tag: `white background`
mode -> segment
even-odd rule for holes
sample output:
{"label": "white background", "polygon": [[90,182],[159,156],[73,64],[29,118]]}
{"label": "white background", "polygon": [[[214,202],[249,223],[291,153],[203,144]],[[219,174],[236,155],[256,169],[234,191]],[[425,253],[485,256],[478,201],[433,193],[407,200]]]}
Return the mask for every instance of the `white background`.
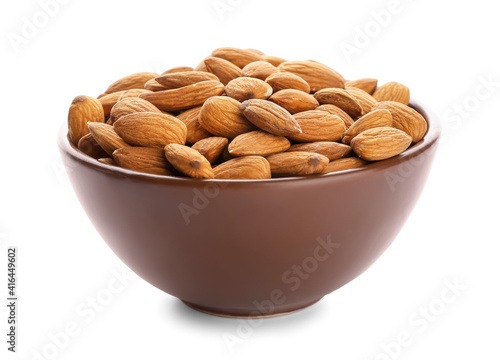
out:
{"label": "white background", "polygon": [[[1,136],[0,265],[5,270],[6,245],[19,246],[20,333],[17,356],[8,355],[5,342],[6,314],[3,299],[0,314],[1,341],[0,358],[35,359],[35,351],[54,359],[138,359],[183,358],[232,359],[311,358],[385,360],[391,358],[383,346],[392,343],[393,359],[499,359],[500,351],[498,345],[500,316],[498,203],[499,199],[498,150],[500,85],[499,14],[491,0],[461,1],[401,0],[388,19],[375,15],[394,10],[390,0],[362,1],[274,1],[255,0],[189,1],[67,1],[44,18],[40,1],[2,1],[0,13],[1,32]],[[347,78],[376,77],[382,83],[395,80],[410,86],[413,96],[431,107],[443,119],[444,135],[428,184],[415,210],[394,244],[365,274],[312,307],[297,314],[258,322],[248,333],[241,333],[244,322],[208,316],[188,309],[177,300],[134,276],[93,318],[86,302],[105,290],[116,274],[127,269],[98,236],[81,208],[62,170],[55,139],[59,127],[65,120],[71,99],[80,94],[98,96],[111,83],[126,74],[143,71],[161,72],[178,65],[195,66],[217,46],[251,47],[292,60],[314,59],[332,66]],[[440,309],[447,281],[461,284],[457,295]],[[351,57],[341,50],[344,44],[354,45],[361,32],[369,35]],[[31,22],[35,16],[38,26],[35,34],[22,34],[24,18]],[[420,307],[433,307],[435,315],[422,323]],[[487,78],[498,83],[489,91],[482,87],[478,99],[476,91]],[[0,271],[1,298],[6,298],[6,270]],[[69,325],[77,328],[69,340],[60,334]],[[229,334],[242,340],[231,348],[224,340]],[[400,333],[407,333],[411,340],[395,347]],[[30,36],[16,46],[9,40],[15,36]],[[216,3],[227,5],[223,14],[214,9]]]}

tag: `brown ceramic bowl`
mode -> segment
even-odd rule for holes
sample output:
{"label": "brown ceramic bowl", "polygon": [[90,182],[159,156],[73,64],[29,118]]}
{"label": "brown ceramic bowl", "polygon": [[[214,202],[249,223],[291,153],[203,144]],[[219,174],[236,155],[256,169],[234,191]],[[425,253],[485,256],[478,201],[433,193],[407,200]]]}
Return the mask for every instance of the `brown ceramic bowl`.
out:
{"label": "brown ceramic bowl", "polygon": [[418,102],[412,101],[411,105],[428,119],[429,129],[423,140],[398,156],[357,169],[323,175],[265,180],[203,180],[151,175],[102,164],[82,153],[68,142],[66,126],[61,131],[58,144],[73,187],[85,211],[102,237],[115,253],[138,275],[156,287],[180,299],[188,305],[198,310],[223,316],[264,317],[292,312],[308,306],[354,279],[371,266],[393,241],[407,220],[425,185],[437,147],[440,130],[438,120]]}

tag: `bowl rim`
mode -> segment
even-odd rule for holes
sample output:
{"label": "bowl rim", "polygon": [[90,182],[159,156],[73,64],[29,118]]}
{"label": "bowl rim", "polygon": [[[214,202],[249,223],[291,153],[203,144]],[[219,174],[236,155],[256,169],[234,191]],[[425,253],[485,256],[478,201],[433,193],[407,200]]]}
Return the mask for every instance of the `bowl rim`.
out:
{"label": "bowl rim", "polygon": [[384,171],[392,168],[404,161],[408,161],[430,148],[433,144],[437,142],[441,134],[441,125],[437,116],[428,108],[418,100],[411,98],[409,106],[419,112],[427,121],[428,127],[427,131],[422,140],[412,146],[401,154],[388,159],[376,162],[372,162],[362,167],[324,174],[311,175],[305,176],[284,177],[267,179],[199,179],[184,177],[160,175],[149,174],[123,168],[102,163],[80,151],[78,148],[69,141],[67,122],[65,121],[61,127],[58,136],[58,144],[60,151],[73,158],[76,162],[101,172],[129,178],[132,180],[138,180],[175,185],[184,185],[197,187],[209,183],[223,183],[225,187],[230,184],[258,184],[262,185],[267,184],[287,182],[319,181],[319,179],[334,178],[344,178],[348,176],[356,176],[360,174],[367,174],[377,171]]}

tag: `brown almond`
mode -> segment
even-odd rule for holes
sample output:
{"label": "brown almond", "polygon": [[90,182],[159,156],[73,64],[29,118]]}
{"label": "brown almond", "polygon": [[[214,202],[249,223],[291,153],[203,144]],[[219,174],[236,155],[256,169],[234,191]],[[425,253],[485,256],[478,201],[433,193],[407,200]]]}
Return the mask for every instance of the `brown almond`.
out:
{"label": "brown almond", "polygon": [[251,51],[260,56],[262,56],[266,54],[260,50],[256,49],[248,48],[249,49],[244,49],[250,51]]}
{"label": "brown almond", "polygon": [[240,77],[230,81],[225,87],[225,94],[230,97],[238,101],[242,102],[246,100],[253,99],[266,99],[272,95],[273,91],[271,86],[262,80],[256,78],[246,77]]}
{"label": "brown almond", "polygon": [[132,89],[142,89],[148,80],[158,77],[158,74],[153,72],[140,72],[142,73],[137,73],[129,75],[118,80],[109,86],[105,93],[109,94],[120,91]]}
{"label": "brown almond", "polygon": [[228,150],[230,154],[237,157],[242,156],[256,155],[259,156],[266,156],[288,150],[290,147],[290,142],[286,137],[274,135],[263,131],[258,130],[239,135],[230,142]]}
{"label": "brown almond", "polygon": [[362,79],[348,81],[345,83],[345,87],[354,87],[362,90],[366,92],[371,95],[372,95],[376,88],[378,83],[378,79],[364,78]]}
{"label": "brown almond", "polygon": [[90,133],[94,139],[99,145],[107,154],[111,156],[116,149],[131,146],[123,140],[115,131],[112,125],[102,123],[94,122],[90,122],[88,126]]}
{"label": "brown almond", "polygon": [[334,115],[336,115],[340,117],[344,122],[346,127],[346,129],[350,127],[354,122],[354,121],[345,111],[338,107],[334,105],[330,104],[319,105],[315,110],[317,110],[326,111]]}
{"label": "brown almond", "polygon": [[292,73],[286,72],[278,72],[273,74],[266,78],[266,82],[272,87],[274,92],[277,92],[281,90],[290,89],[294,89],[302,91],[310,94],[310,87],[308,83],[304,80],[298,76]]}
{"label": "brown almond", "polygon": [[139,97],[139,95],[143,94],[152,93],[152,91],[145,89],[131,89],[121,92],[118,100],[119,101],[120,101],[126,98],[131,97]]}
{"label": "brown almond", "polygon": [[179,66],[177,67],[176,67],[169,69],[165,71],[160,75],[162,75],[179,72],[193,71],[195,70],[191,67],[185,66]]}
{"label": "brown almond", "polygon": [[216,162],[228,144],[228,139],[224,137],[208,137],[197,142],[191,147],[196,150],[208,160],[212,164]]}
{"label": "brown almond", "polygon": [[391,113],[387,110],[383,109],[378,109],[370,112],[359,119],[347,130],[342,140],[343,144],[350,144],[353,138],[362,132],[369,129],[379,127],[392,127],[393,123],[392,117]]}
{"label": "brown almond", "polygon": [[320,142],[305,143],[301,143],[293,145],[287,150],[290,152],[295,151],[312,152],[320,154],[326,156],[330,161],[345,157],[351,152],[351,147],[347,145],[336,142],[324,141],[318,141]]}
{"label": "brown almond", "polygon": [[258,156],[245,156],[229,160],[219,165],[214,168],[214,174],[216,179],[271,179],[271,172],[269,162],[264,157]]}
{"label": "brown almond", "polygon": [[203,81],[207,81],[212,80],[219,81],[218,77],[212,73],[197,71],[188,71],[186,72],[179,72],[169,73],[156,78],[154,79],[166,89],[175,89],[198,83]]}
{"label": "brown almond", "polygon": [[105,157],[97,159],[98,161],[99,162],[108,165],[113,166],[117,166],[117,164],[113,158]]}
{"label": "brown almond", "polygon": [[211,165],[207,159],[196,150],[185,145],[173,144],[165,145],[164,152],[165,150],[165,155],[169,163],[177,170],[183,174],[193,178],[208,179],[214,178],[214,174]]}
{"label": "brown almond", "polygon": [[220,82],[226,85],[232,80],[241,76],[242,71],[240,68],[228,61],[220,58],[214,57],[209,57],[204,60],[204,64],[206,65],[206,71],[207,71],[215,75],[219,78]]}
{"label": "brown almond", "polygon": [[113,107],[110,114],[110,120],[112,124],[120,118],[127,115],[134,113],[145,112],[152,112],[161,113],[161,111],[149,102],[140,98],[136,97],[129,97],[121,100],[116,103]]}
{"label": "brown almond", "polygon": [[99,145],[95,140],[90,133],[81,138],[78,143],[78,149],[87,155],[95,159],[103,158],[108,156],[108,155]]}
{"label": "brown almond", "polygon": [[194,71],[202,71],[209,72],[206,65],[205,60],[208,58],[204,58],[194,69]]}
{"label": "brown almond", "polygon": [[410,92],[409,88],[404,85],[397,82],[388,82],[375,90],[373,96],[376,100],[380,102],[385,101],[392,101],[399,102],[405,105],[409,105],[410,96]]}
{"label": "brown almond", "polygon": [[139,146],[155,148],[162,148],[171,143],[181,144],[185,144],[187,129],[183,122],[171,115],[160,113],[146,112],[130,114],[122,117],[113,124],[116,133],[128,143],[135,146]]}
{"label": "brown almond", "polygon": [[268,62],[277,67],[282,63],[288,61],[280,57],[267,55],[263,55],[262,60]]}
{"label": "brown almond", "polygon": [[153,91],[153,92],[166,90],[168,89],[156,81],[154,78],[145,83],[144,88],[147,90]]}
{"label": "brown almond", "polygon": [[100,101],[104,111],[106,118],[108,118],[114,105],[120,100],[127,97],[135,97],[143,93],[152,93],[152,91],[144,89],[136,89],[132,90],[126,90],[108,94],[98,99]]}
{"label": "brown almond", "polygon": [[378,127],[370,129],[364,131],[352,139],[351,146],[354,152],[362,159],[368,161],[375,161],[387,159],[400,154],[408,148],[412,141],[412,137],[403,131],[390,127]]}
{"label": "brown almond", "polygon": [[362,109],[362,115],[369,113],[374,107],[377,103],[377,99],[376,101],[371,95],[364,91],[360,89],[353,87],[346,87],[346,91],[354,97],[359,103]]}
{"label": "brown almond", "polygon": [[305,80],[309,85],[313,93],[326,88],[344,88],[345,79],[341,75],[329,67],[318,62],[307,60],[309,61],[289,61],[281,63],[278,67],[279,71],[291,72]]}
{"label": "brown almond", "polygon": [[78,145],[79,140],[85,135],[89,134],[87,123],[90,122],[97,122],[104,123],[105,119],[104,111],[100,101],[97,99],[87,96],[77,96],[72,102],[68,115],[68,128],[70,140],[74,145]]}
{"label": "brown almond", "polygon": [[200,125],[207,131],[215,135],[226,137],[231,139],[243,133],[255,130],[255,126],[245,117],[240,109],[241,103],[234,99],[226,96],[217,96],[208,99],[202,106],[199,116]]}
{"label": "brown almond", "polygon": [[118,149],[113,153],[113,157],[117,165],[123,168],[135,171],[158,175],[174,175],[175,171],[171,165],[168,162],[165,156],[164,149],[143,147],[127,147]]}
{"label": "brown almond", "polygon": [[284,89],[286,90],[281,90],[275,93],[269,97],[269,100],[283,107],[292,114],[310,110],[313,110],[320,105],[317,100],[311,95],[302,91],[294,89]]}
{"label": "brown almond", "polygon": [[352,169],[361,167],[369,163],[357,157],[349,157],[347,158],[343,158],[331,161],[324,169],[323,172],[324,174],[329,173]]}
{"label": "brown almond", "polygon": [[257,61],[262,60],[262,55],[256,53],[250,50],[241,49],[228,47],[223,47],[217,49],[212,52],[212,56],[224,59],[232,63],[240,68],[242,68],[250,63]]}
{"label": "brown almond", "polygon": [[331,104],[336,106],[340,108],[346,112],[350,116],[355,118],[360,116],[364,113],[361,105],[357,99],[347,91],[343,89],[333,88],[326,88],[315,93],[314,96],[320,104]]}
{"label": "brown almond", "polygon": [[240,108],[244,116],[252,123],[259,128],[275,135],[286,136],[302,133],[302,131],[299,124],[289,112],[275,103],[266,100],[256,99],[251,99],[242,103]]}
{"label": "brown almond", "polygon": [[267,157],[267,159],[270,165],[272,175],[277,176],[297,176],[317,174],[322,172],[329,162],[327,157],[316,153],[308,152],[296,151],[294,152],[285,152],[271,155]]}
{"label": "brown almond", "polygon": [[393,126],[398,129],[404,131],[412,137],[412,141],[415,143],[422,139],[427,131],[427,122],[421,114],[412,108],[399,102],[389,101],[379,102],[374,109],[385,109],[391,112],[393,120]]}
{"label": "brown almond", "polygon": [[199,106],[194,108],[187,110],[177,115],[177,118],[183,122],[186,125],[187,131],[186,139],[187,143],[193,144],[205,138],[214,136],[202,127],[199,121],[199,116],[202,108],[203,107]]}
{"label": "brown almond", "polygon": [[302,130],[302,132],[298,134],[292,134],[288,136],[292,140],[300,142],[331,141],[338,141],[342,139],[346,129],[344,122],[337,116],[321,110],[311,110],[299,113],[298,113],[293,116]]}
{"label": "brown almond", "polygon": [[251,63],[250,63],[243,68],[241,76],[246,77],[250,77],[257,78],[261,80],[264,80],[272,74],[278,72],[278,69],[273,65],[268,62],[264,61],[256,61]]}
{"label": "brown almond", "polygon": [[150,102],[161,110],[168,111],[173,111],[184,110],[198,106],[204,103],[209,98],[213,96],[217,96],[222,94],[224,90],[224,85],[218,81],[212,80],[208,81],[204,81],[180,88],[161,91],[140,95],[141,98]]}

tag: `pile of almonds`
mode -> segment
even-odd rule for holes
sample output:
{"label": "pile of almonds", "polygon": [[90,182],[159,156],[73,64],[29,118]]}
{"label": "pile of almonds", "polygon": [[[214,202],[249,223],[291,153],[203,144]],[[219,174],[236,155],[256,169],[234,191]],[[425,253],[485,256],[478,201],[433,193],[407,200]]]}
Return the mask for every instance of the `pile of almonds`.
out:
{"label": "pile of almonds", "polygon": [[297,176],[326,173],[361,167],[369,162],[382,160],[398,155],[423,138],[427,130],[427,123],[423,116],[408,105],[410,98],[409,89],[400,83],[391,82],[378,87],[375,79],[346,80],[332,68],[315,61],[287,61],[252,49],[218,48],[195,68],[179,67],[168,70],[161,74],[146,72],[129,75],[115,82],[100,97],[77,96],[70,107],[68,119],[69,138],[81,151],[103,163],[152,174],[209,179],[267,179],[272,177]]}

